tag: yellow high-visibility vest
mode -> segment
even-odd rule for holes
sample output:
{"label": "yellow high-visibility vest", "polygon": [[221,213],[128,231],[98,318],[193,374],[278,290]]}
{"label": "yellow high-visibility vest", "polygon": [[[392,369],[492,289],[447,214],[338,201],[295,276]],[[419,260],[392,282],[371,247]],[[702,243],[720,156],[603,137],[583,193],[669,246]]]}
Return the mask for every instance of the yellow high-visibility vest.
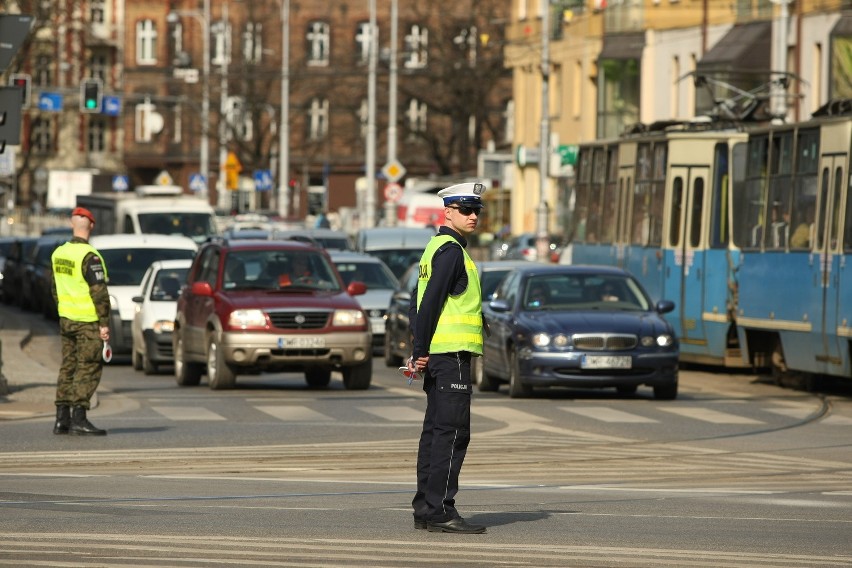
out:
{"label": "yellow high-visibility vest", "polygon": [[[462,246],[463,257],[468,280],[468,284],[465,290],[457,296],[449,295],[441,311],[433,337],[429,347],[429,353],[448,353],[466,351],[479,355],[483,353],[481,287],[476,266],[474,262]],[[431,277],[431,261],[438,248],[448,242],[456,242],[452,236],[439,234],[431,239],[425,249],[420,261],[417,305],[419,310],[425,289]]]}
{"label": "yellow high-visibility vest", "polygon": [[58,247],[52,255],[51,260],[57,294],[59,316],[73,321],[84,322],[97,322],[99,318],[89,291],[89,284],[83,276],[82,270],[83,260],[88,254],[93,253],[99,257],[104,268],[104,275],[106,279],[106,267],[103,259],[96,249],[87,243],[75,242],[68,242]]}

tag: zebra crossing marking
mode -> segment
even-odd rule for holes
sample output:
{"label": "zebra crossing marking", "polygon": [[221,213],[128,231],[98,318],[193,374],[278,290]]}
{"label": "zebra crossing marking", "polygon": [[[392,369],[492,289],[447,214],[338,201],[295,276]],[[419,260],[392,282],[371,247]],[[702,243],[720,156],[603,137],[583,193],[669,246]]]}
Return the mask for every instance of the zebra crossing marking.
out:
{"label": "zebra crossing marking", "polygon": [[151,406],[152,409],[166,418],[175,421],[224,421],[226,418],[216,413],[204,408],[195,406]]}
{"label": "zebra crossing marking", "polygon": [[290,422],[326,422],[335,420],[334,418],[303,406],[289,405],[266,405],[253,407],[281,421]]}
{"label": "zebra crossing marking", "polygon": [[357,409],[366,412],[382,419],[397,422],[422,422],[424,417],[423,411],[406,407],[362,406]]}
{"label": "zebra crossing marking", "polygon": [[659,410],[682,416],[688,418],[716,424],[739,424],[743,425],[752,424],[765,424],[762,421],[705,408],[689,407],[659,407]]}
{"label": "zebra crossing marking", "polygon": [[600,406],[576,407],[568,407],[562,406],[560,410],[597,420],[610,423],[660,423],[657,420],[634,414],[611,408]]}

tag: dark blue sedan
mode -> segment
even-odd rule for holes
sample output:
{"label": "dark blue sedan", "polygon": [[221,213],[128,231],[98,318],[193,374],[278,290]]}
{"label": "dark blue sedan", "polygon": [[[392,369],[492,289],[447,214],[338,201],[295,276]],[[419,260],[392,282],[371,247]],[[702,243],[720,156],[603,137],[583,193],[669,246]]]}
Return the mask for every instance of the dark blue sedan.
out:
{"label": "dark blue sedan", "polygon": [[490,302],[484,303],[483,312],[490,334],[485,336],[482,372],[475,377],[480,391],[496,391],[502,382],[508,382],[510,397],[530,396],[533,388],[554,386],[592,388],[615,387],[620,394],[634,394],[640,385],[652,386],[656,399],[675,399],[678,391],[678,342],[671,326],[661,315],[673,310],[674,302],[663,300],[654,305],[639,283],[627,272],[621,269],[595,266],[535,265],[515,269],[501,282]]}

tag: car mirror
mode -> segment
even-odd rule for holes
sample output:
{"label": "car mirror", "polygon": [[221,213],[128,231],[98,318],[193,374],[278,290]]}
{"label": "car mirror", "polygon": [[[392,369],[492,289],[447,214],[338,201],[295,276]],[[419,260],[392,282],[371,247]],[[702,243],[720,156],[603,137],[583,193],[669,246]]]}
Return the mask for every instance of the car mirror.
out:
{"label": "car mirror", "polygon": [[347,289],[347,293],[352,296],[362,295],[366,293],[367,289],[366,285],[362,282],[358,281],[353,281],[348,285]]}
{"label": "car mirror", "polygon": [[661,314],[669,313],[674,310],[675,306],[675,302],[668,300],[660,300],[656,305],[656,311]]}
{"label": "car mirror", "polygon": [[213,294],[212,288],[208,282],[204,281],[197,281],[192,284],[191,288],[192,294],[199,296],[212,296]]}
{"label": "car mirror", "polygon": [[507,301],[503,300],[492,300],[488,305],[493,311],[498,312],[506,312],[510,311],[511,307]]}
{"label": "car mirror", "polygon": [[132,302],[137,303],[143,303],[144,299],[142,296],[135,296],[133,297],[132,298]]}

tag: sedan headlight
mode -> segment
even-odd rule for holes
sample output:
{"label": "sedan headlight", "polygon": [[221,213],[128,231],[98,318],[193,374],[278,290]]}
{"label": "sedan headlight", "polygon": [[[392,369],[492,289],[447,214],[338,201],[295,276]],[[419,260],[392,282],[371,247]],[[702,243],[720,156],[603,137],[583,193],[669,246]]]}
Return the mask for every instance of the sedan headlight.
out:
{"label": "sedan headlight", "polygon": [[248,328],[267,327],[267,320],[266,316],[262,310],[251,309],[249,310],[236,310],[230,313],[228,324],[231,328],[244,329]]}
{"label": "sedan headlight", "polygon": [[548,346],[551,342],[551,338],[549,334],[543,333],[536,333],[531,337],[532,344],[536,347],[540,348],[544,348]]}
{"label": "sedan headlight", "polygon": [[362,310],[335,310],[332,321],[333,326],[343,327],[362,326],[366,324],[366,319]]}
{"label": "sedan headlight", "polygon": [[162,320],[156,321],[153,325],[153,331],[158,334],[165,333],[173,332],[174,328],[174,320]]}
{"label": "sedan headlight", "polygon": [[642,336],[641,341],[642,346],[647,347],[657,346],[662,347],[667,347],[673,345],[674,339],[671,335],[667,334],[663,334],[656,336]]}

